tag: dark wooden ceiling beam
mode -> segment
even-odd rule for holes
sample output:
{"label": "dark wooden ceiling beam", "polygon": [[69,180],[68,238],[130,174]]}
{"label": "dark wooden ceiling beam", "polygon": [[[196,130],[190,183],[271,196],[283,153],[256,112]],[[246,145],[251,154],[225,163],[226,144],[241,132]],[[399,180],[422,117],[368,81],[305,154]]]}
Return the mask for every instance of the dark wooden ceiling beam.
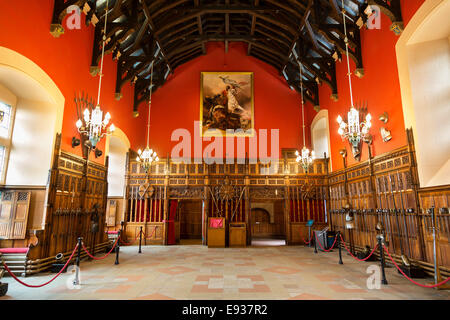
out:
{"label": "dark wooden ceiling beam", "polygon": [[172,73],[173,71],[170,64],[168,58],[167,60],[167,55],[163,47],[159,38],[158,33],[151,17],[151,15],[149,9],[144,0],[139,0],[142,6],[143,11],[145,16],[148,20],[149,25],[150,23],[151,29],[161,51],[161,54],[163,58],[166,62],[170,72]]}
{"label": "dark wooden ceiling beam", "polygon": [[[202,17],[198,15],[197,20],[198,32],[201,37],[203,34],[203,26]],[[205,55],[206,55],[206,46],[204,42],[202,44],[202,54]],[[194,0],[194,4],[196,8],[197,7],[200,5],[199,0]]]}
{"label": "dark wooden ceiling beam", "polygon": [[[164,83],[167,76],[176,67],[206,52],[206,43],[212,41],[220,41],[225,43],[225,51],[228,51],[229,43],[235,41],[246,42],[248,46],[247,54],[274,66],[280,73],[284,73],[289,85],[299,92],[299,74],[296,58],[305,66],[305,94],[310,101],[318,103],[318,84],[325,83],[331,87],[333,95],[337,96],[335,60],[341,58],[345,51],[342,13],[339,0],[253,0],[249,1],[233,0],[172,0],[109,0],[105,54],[113,53],[113,58],[119,61],[116,85],[116,95],[120,96],[121,89],[126,82],[130,81],[135,84],[135,110],[148,93],[150,65],[154,64],[154,91]],[[359,29],[368,20],[364,10],[370,4],[375,4],[394,21],[401,21],[399,0],[368,0],[364,3],[357,0],[350,0],[358,9],[354,13],[346,12],[348,19],[349,56],[356,62],[357,69],[355,74],[363,75],[360,34]],[[98,63],[101,55],[102,33],[106,3],[95,0],[55,0],[52,22],[61,23],[67,7],[74,4],[84,6],[87,23],[97,19],[92,59],[92,71],[98,70]],[[56,37],[59,29],[54,25],[53,29]]]}
{"label": "dark wooden ceiling beam", "polygon": [[[255,34],[256,20],[255,14],[254,16],[252,13],[251,24],[251,28],[250,35],[253,36]],[[251,44],[248,45],[247,54],[250,55],[251,49]],[[259,0],[254,0],[254,5],[256,8],[259,4]]]}

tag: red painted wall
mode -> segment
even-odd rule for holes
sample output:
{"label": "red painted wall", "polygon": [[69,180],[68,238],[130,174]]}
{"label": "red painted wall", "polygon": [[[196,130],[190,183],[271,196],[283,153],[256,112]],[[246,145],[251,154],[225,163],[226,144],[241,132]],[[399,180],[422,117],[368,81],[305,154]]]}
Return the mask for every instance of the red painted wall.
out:
{"label": "red painted wall", "polygon": [[400,0],[401,7],[402,13],[402,17],[404,22],[405,28],[415,13],[425,1],[426,0]]}
{"label": "red painted wall", "polygon": [[[200,71],[253,71],[255,78],[255,129],[280,129],[280,148],[301,148],[302,144],[299,94],[291,90],[276,69],[246,54],[246,44],[232,43],[226,55],[222,44],[212,43],[208,45],[208,54],[178,67],[163,87],[154,94],[152,111],[151,144],[160,156],[165,157],[176,143],[170,141],[172,130],[184,127],[193,133],[193,122],[199,119],[200,95]],[[82,25],[82,30],[69,30],[59,39],[53,38],[49,33],[53,4],[53,0],[15,0],[13,5],[10,1],[0,1],[0,45],[12,49],[34,61],[54,80],[66,99],[62,133],[63,137],[62,148],[80,155],[80,148],[72,149],[70,143],[72,136],[77,134],[75,126],[76,117],[73,99],[74,93],[83,90],[95,98],[97,94],[98,78],[93,78],[89,73],[93,39],[93,28]],[[354,101],[366,101],[373,116],[374,154],[380,154],[405,145],[406,141],[395,53],[395,44],[398,38],[389,28],[391,21],[382,14],[382,30],[361,30],[365,76],[362,80],[354,77]],[[146,104],[140,106],[140,118],[132,118],[133,87],[128,84],[124,86],[122,101],[115,101],[114,96],[116,63],[106,56],[101,105],[105,111],[110,111],[115,125],[125,131],[134,149],[145,146]],[[338,126],[335,120],[338,114],[345,115],[350,103],[345,60],[337,65],[339,102],[330,101],[331,90],[324,84],[320,89],[320,107],[329,110],[333,170],[343,167],[339,149],[349,145],[341,140],[337,133]],[[392,132],[393,138],[388,144],[381,141],[379,130],[382,124],[377,118],[384,110],[389,113],[390,120],[386,127]],[[401,0],[403,16],[406,24],[425,0]],[[307,124],[312,122],[315,112],[309,104],[306,110]],[[362,160],[367,159],[367,145],[362,153]],[[310,128],[307,126],[307,144],[309,145]],[[349,163],[355,163],[349,152]],[[99,149],[105,149],[102,142]]]}
{"label": "red painted wall", "polygon": [[[74,135],[78,135],[75,125],[77,118],[73,100],[74,94],[83,91],[96,100],[98,87],[98,77],[92,77],[89,72],[91,60],[94,32],[94,28],[85,26],[83,17],[81,30],[67,30],[58,40],[49,33],[54,1],[50,0],[22,0],[8,1],[2,0],[0,4],[0,46],[9,48],[27,57],[45,71],[56,84],[66,99],[64,113],[62,133],[62,149],[80,155],[82,151],[80,147],[73,149],[71,145],[71,139]],[[132,117],[133,89],[128,83],[123,89],[123,97],[119,102],[114,99],[116,72],[116,63],[109,55],[105,57],[104,75],[102,87],[101,106],[105,113],[109,111],[112,116],[112,122],[126,133],[133,147],[137,148],[145,143],[146,114],[136,119]],[[104,151],[104,139],[99,145],[100,149]],[[96,160],[100,162],[104,161],[103,157]]]}
{"label": "red painted wall", "polygon": [[[283,77],[279,75],[276,69],[255,58],[247,56],[247,46],[242,43],[231,43],[227,55],[225,52],[223,43],[209,43],[207,47],[207,55],[199,57],[177,68],[172,76],[168,80],[164,86],[156,91],[152,100],[150,143],[161,156],[166,156],[178,142],[170,142],[172,131],[178,128],[188,129],[193,136],[194,121],[198,121],[200,117],[200,76],[202,71],[250,71],[254,73],[254,97],[255,129],[269,129],[280,129],[280,148],[302,148],[300,98],[296,92],[290,89]],[[209,142],[203,142],[203,149]]]}
{"label": "red painted wall", "polygon": [[[365,75],[362,79],[352,76],[353,96],[355,104],[363,102],[368,102],[368,110],[371,114],[373,119],[371,132],[374,136],[372,154],[379,155],[403,146],[407,143],[403,115],[399,80],[398,75],[395,46],[398,38],[390,29],[391,22],[387,15],[381,14],[381,29],[375,29],[369,30],[365,28],[361,29],[362,52]],[[357,163],[351,154],[351,149],[347,141],[343,142],[337,131],[339,126],[336,120],[339,115],[346,116],[350,106],[350,97],[347,73],[346,57],[344,55],[342,61],[336,64],[339,101],[335,102],[330,99],[331,89],[326,85],[321,86],[319,92],[321,109],[328,109],[329,117],[331,147],[332,169],[336,170],[343,167],[343,162],[338,150],[345,148],[348,152],[347,161],[349,165]],[[406,0],[401,2],[403,15],[408,22],[423,0]],[[391,131],[392,140],[386,143],[381,140],[380,129],[382,125]],[[386,111],[389,116],[389,122],[385,124],[378,120],[379,116]],[[368,156],[367,144],[363,144],[361,160],[366,160]],[[308,121],[310,124],[315,115],[314,109],[308,108]],[[355,65],[351,59],[351,70],[355,71]]]}

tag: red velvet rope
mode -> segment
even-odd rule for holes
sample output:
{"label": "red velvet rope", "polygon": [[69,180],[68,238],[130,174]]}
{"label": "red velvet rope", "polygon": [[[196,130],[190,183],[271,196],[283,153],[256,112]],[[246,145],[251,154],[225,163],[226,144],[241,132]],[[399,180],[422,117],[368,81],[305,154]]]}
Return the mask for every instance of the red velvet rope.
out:
{"label": "red velvet rope", "polygon": [[438,287],[446,283],[450,280],[450,277],[445,280],[433,285],[427,285],[421,284],[415,281],[406,275],[399,267],[390,254],[387,248],[385,246],[384,249],[391,260],[396,267],[402,275],[406,277],[408,280],[417,285],[421,287],[428,288],[433,288]]}
{"label": "red velvet rope", "polygon": [[151,238],[155,232],[156,230],[156,228],[154,228],[152,234],[151,232],[150,237],[147,237],[145,233],[143,231],[144,238],[147,239]]}
{"label": "red velvet rope", "polygon": [[376,245],[372,251],[366,258],[362,259],[360,259],[354,256],[348,248],[345,243],[345,242],[342,237],[342,233],[340,236],[341,236],[342,243],[343,243],[345,248],[351,256],[355,259],[359,261],[365,261],[369,259],[371,257],[378,247],[378,244]]}
{"label": "red velvet rope", "polygon": [[62,273],[66,268],[73,257],[78,247],[78,242],[71,255],[66,263],[57,275],[56,275],[50,280],[45,283],[38,285],[30,285],[22,281],[16,277],[8,267],[7,264],[3,262],[3,264],[8,273],[12,276],[12,278],[21,284],[27,287],[33,288],[37,288],[42,287],[50,283],[55,280],[58,276],[60,276]]}
{"label": "red velvet rope", "polygon": [[145,239],[148,239],[152,237],[156,230],[156,228],[154,228],[152,233],[151,233],[150,237],[146,237],[148,236],[142,231],[139,232],[135,239],[131,242],[125,242],[121,240],[120,240],[122,244],[128,246],[134,244],[136,242],[140,235],[142,233]]}
{"label": "red velvet rope", "polygon": [[116,241],[111,249],[105,256],[101,257],[96,257],[90,254],[86,247],[85,246],[83,241],[82,243],[82,247],[85,252],[86,252],[89,257],[95,260],[102,260],[106,258],[106,257],[110,255],[110,254],[116,246],[118,242],[119,238],[119,236],[116,240]]}
{"label": "red velvet rope", "polygon": [[[334,242],[331,248],[327,250],[323,248],[321,244],[320,245],[320,241],[317,241],[317,242],[322,250],[326,252],[330,252],[334,247],[336,243],[337,239],[337,235],[336,234]],[[315,236],[316,240],[318,240],[317,237],[317,235],[315,231],[313,233]]]}
{"label": "red velvet rope", "polygon": [[128,246],[134,244],[137,240],[139,238],[140,234],[142,231],[140,231],[137,235],[135,239],[130,242],[127,242],[123,241],[120,237],[120,243],[121,241],[122,245]]}

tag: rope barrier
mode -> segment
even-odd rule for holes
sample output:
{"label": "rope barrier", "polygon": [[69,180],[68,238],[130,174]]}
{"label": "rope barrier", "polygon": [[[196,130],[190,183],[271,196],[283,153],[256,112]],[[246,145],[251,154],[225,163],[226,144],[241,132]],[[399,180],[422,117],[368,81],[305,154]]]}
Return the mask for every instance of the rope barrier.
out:
{"label": "rope barrier", "polygon": [[57,275],[56,275],[50,280],[45,283],[38,285],[31,285],[24,282],[17,278],[8,267],[6,263],[4,261],[3,264],[4,266],[7,271],[12,277],[15,280],[21,284],[27,287],[33,288],[37,288],[42,287],[49,284],[54,281],[57,277],[59,277],[66,268],[73,257],[78,247],[78,244],[77,244],[74,249],[71,255],[66,263],[63,267],[58,273]]}
{"label": "rope barrier", "polygon": [[156,230],[156,229],[155,227],[150,235],[150,237],[147,237],[146,233],[142,232],[144,236],[144,239],[148,239],[152,237]]}
{"label": "rope barrier", "polygon": [[369,259],[371,257],[378,247],[378,244],[376,245],[372,251],[366,258],[362,259],[360,259],[354,256],[351,252],[346,245],[344,240],[343,239],[342,235],[341,233],[341,237],[342,243],[343,243],[345,248],[351,256],[355,259],[359,261],[365,261]]}
{"label": "rope barrier", "polygon": [[384,249],[391,260],[392,262],[402,275],[405,276],[408,280],[417,285],[421,287],[428,288],[433,288],[438,287],[446,283],[450,280],[450,277],[445,280],[433,285],[427,285],[421,284],[412,279],[407,275],[401,269],[394,260],[390,254],[387,248],[383,246],[384,248]]}
{"label": "rope barrier", "polygon": [[[322,250],[326,252],[330,252],[334,247],[336,243],[337,239],[338,234],[337,236],[336,234],[334,241],[334,242],[330,249],[327,250],[323,248],[323,247],[320,242],[321,241],[317,241],[317,242]],[[316,232],[314,230],[313,234],[315,235],[316,240],[318,240]]]}
{"label": "rope barrier", "polygon": [[127,242],[123,241],[120,237],[120,241],[122,245],[128,246],[134,244],[137,240],[139,238],[140,234],[142,231],[140,231],[137,235],[135,239],[130,242]]}
{"label": "rope barrier", "polygon": [[116,241],[111,249],[105,256],[101,257],[96,257],[92,255],[91,254],[87,249],[84,244],[84,242],[82,242],[82,247],[85,252],[86,252],[89,257],[95,260],[102,260],[109,256],[116,246],[118,242],[119,238],[117,238]]}

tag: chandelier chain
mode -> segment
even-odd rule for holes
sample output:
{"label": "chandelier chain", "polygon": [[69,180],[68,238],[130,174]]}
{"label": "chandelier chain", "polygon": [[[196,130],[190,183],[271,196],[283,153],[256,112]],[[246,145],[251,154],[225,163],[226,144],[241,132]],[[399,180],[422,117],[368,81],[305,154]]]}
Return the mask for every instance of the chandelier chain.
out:
{"label": "chandelier chain", "polygon": [[152,97],[153,79],[153,71],[154,61],[156,60],[153,60],[151,64],[151,75],[149,93],[149,108],[148,115],[147,134],[147,148],[149,147],[149,143],[150,127],[150,118],[152,102]]}
{"label": "chandelier chain", "polygon": [[101,63],[99,77],[99,85],[98,92],[97,105],[100,105],[100,98],[102,82],[103,72],[104,58],[105,48],[106,38],[107,22],[109,10],[109,0],[106,0],[106,7],[105,12],[106,10],[105,16],[105,20],[103,32],[102,43],[102,48]]}
{"label": "chandelier chain", "polygon": [[344,39],[346,50],[346,55],[348,74],[348,78],[350,91],[351,107],[354,107],[354,105],[352,87],[351,72],[350,68],[349,51],[348,37],[347,30],[345,8],[344,4],[344,0],[342,0],[342,13],[343,19],[344,33],[345,37]]}
{"label": "chandelier chain", "polygon": [[306,145],[305,134],[304,114],[304,101],[303,84],[302,65],[300,62],[298,62],[300,71],[300,78],[301,96],[302,114],[302,119],[303,137],[303,146],[305,146]]}

